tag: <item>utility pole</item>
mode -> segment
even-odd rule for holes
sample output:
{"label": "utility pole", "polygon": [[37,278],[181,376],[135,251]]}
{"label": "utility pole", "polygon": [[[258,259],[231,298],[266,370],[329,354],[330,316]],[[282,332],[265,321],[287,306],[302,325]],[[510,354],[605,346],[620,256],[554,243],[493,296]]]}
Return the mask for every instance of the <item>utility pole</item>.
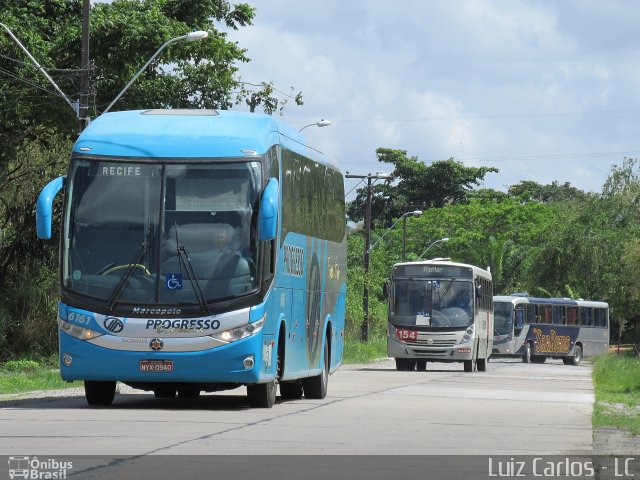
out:
{"label": "utility pole", "polygon": [[83,0],[82,36],[81,62],[80,83],[79,106],[79,114],[78,133],[81,133],[88,124],[89,117],[88,112],[89,82],[89,70],[90,66],[89,53],[89,37],[90,0]]}
{"label": "utility pole", "polygon": [[393,177],[389,174],[381,173],[376,174],[358,175],[345,174],[345,178],[352,178],[367,179],[366,203],[364,225],[365,234],[364,243],[364,268],[363,305],[363,319],[361,327],[361,340],[367,343],[368,337],[370,320],[369,315],[369,280],[368,276],[370,259],[370,240],[371,218],[372,187],[374,180],[383,179],[390,179]]}

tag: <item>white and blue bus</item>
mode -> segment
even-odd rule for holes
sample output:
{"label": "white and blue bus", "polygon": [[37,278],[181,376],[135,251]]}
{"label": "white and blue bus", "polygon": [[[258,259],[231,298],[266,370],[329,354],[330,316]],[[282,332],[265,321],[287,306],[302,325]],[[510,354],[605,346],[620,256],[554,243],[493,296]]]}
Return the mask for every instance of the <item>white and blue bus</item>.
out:
{"label": "white and blue bus", "polygon": [[389,301],[387,343],[388,356],[395,359],[397,371],[426,370],[427,362],[463,362],[465,372],[486,371],[488,360],[492,352],[493,332],[492,278],[490,272],[471,265],[452,262],[448,259],[435,259],[426,261],[399,263],[394,265],[388,288]]}
{"label": "white and blue bus", "polygon": [[584,356],[593,356],[606,352],[609,346],[609,313],[608,304],[604,302],[566,299],[567,298],[542,298],[530,297],[525,294],[516,294],[509,296],[494,296],[495,325],[492,357],[521,357],[524,363],[544,363],[547,357],[561,358],[566,365],[578,365]]}
{"label": "white and blue bus", "polygon": [[342,362],[346,295],[346,233],[343,174],[318,151],[306,145],[303,136],[277,119],[266,115],[214,110],[147,110],[109,113],[97,118],[79,137],[73,149],[67,176],[52,180],[42,191],[37,204],[38,237],[51,238],[52,200],[64,188],[60,265],[61,297],[58,316],[60,367],[63,380],[83,380],[89,405],[111,405],[118,381],[164,398],[196,398],[202,393],[246,386],[250,405],[270,408],[275,402],[277,385],[283,399],[326,397],[328,377]]}

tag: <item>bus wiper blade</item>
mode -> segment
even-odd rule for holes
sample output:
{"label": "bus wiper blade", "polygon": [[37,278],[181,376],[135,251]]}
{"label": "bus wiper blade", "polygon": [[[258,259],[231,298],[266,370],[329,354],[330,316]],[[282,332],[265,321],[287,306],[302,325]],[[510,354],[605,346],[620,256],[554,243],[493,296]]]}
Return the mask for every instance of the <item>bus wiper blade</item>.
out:
{"label": "bus wiper blade", "polygon": [[201,287],[194,270],[187,248],[179,243],[178,236],[178,229],[177,224],[174,224],[174,228],[176,237],[177,250],[179,261],[186,271],[193,289],[196,297],[203,311],[208,315],[210,315],[210,310],[202,291]]}
{"label": "bus wiper blade", "polygon": [[146,238],[139,246],[133,258],[129,264],[127,269],[119,281],[114,291],[108,301],[107,310],[108,312],[112,312],[124,289],[124,288],[135,271],[144,259],[149,248],[148,238]]}

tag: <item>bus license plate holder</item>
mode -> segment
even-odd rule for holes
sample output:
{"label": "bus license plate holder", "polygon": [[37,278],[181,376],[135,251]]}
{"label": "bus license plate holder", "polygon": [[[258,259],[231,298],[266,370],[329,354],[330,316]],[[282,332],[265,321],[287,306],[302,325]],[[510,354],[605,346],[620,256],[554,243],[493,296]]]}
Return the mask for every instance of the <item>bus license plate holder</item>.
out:
{"label": "bus license plate holder", "polygon": [[164,373],[168,373],[173,372],[173,361],[169,360],[141,360],[139,366],[141,372],[145,372],[158,373],[156,372]]}

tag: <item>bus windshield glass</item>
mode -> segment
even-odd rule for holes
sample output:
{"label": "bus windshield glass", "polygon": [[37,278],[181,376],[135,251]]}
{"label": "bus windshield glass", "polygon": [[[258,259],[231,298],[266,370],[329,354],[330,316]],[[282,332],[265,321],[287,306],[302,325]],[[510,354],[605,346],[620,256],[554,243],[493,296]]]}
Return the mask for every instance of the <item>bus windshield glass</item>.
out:
{"label": "bus windshield glass", "polygon": [[102,301],[112,308],[114,304],[205,306],[212,302],[246,295],[258,288],[256,271],[258,248],[256,227],[259,192],[261,187],[261,166],[260,162],[174,163],[158,164],[74,159],[67,180],[67,196],[63,240],[63,287],[68,291]]}
{"label": "bus windshield glass", "polygon": [[390,313],[392,323],[399,325],[435,327],[466,327],[473,323],[473,283],[467,280],[463,281],[452,279],[429,280],[425,279],[411,279],[407,280],[395,280],[393,284],[393,300]]}
{"label": "bus windshield glass", "polygon": [[511,303],[503,302],[494,302],[494,325],[495,335],[507,335],[513,332],[513,306]]}

